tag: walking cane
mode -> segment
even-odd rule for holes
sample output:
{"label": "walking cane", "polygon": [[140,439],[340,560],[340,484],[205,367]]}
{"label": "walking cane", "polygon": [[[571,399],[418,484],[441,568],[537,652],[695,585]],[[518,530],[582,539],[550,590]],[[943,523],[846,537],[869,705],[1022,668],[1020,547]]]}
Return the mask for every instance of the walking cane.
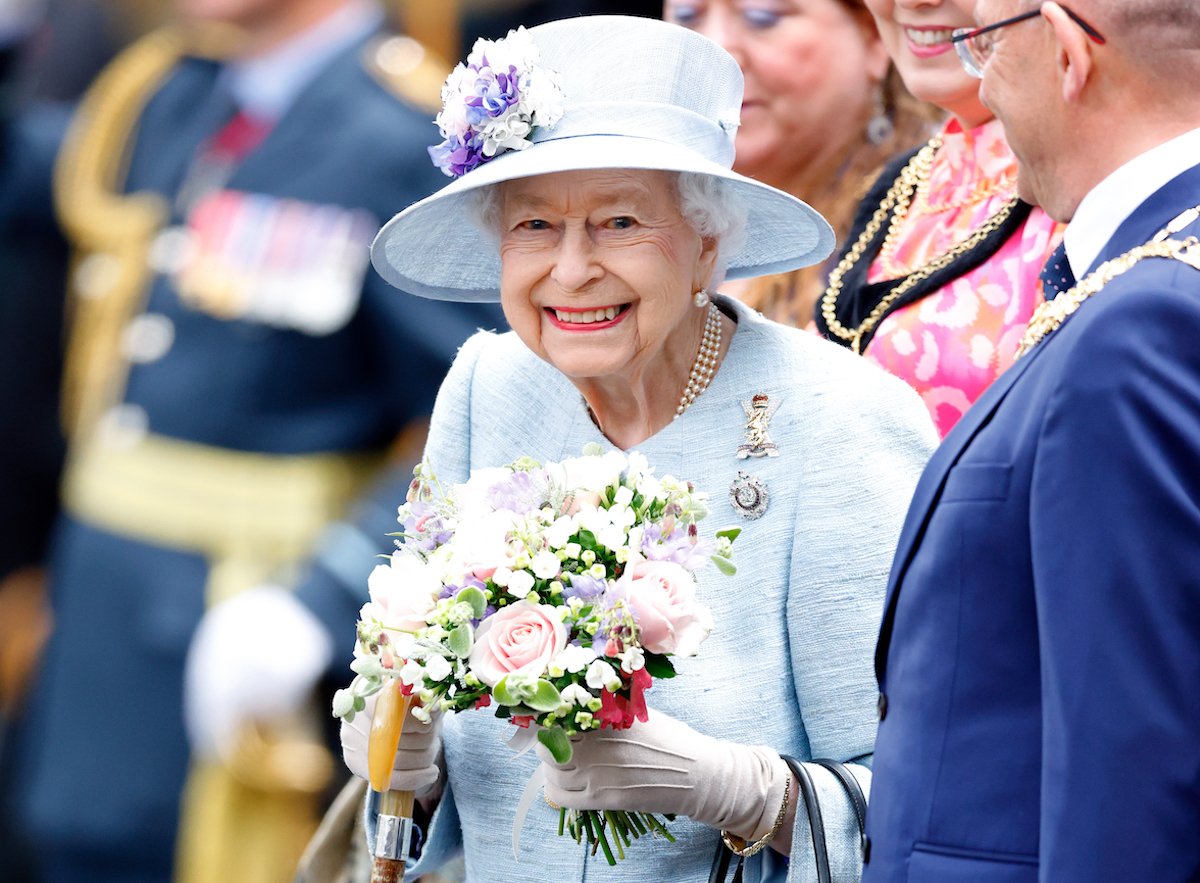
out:
{"label": "walking cane", "polygon": [[375,841],[372,845],[373,861],[371,883],[398,883],[402,882],[412,843],[414,793],[410,791],[394,791],[388,787],[406,716],[414,698],[402,694],[397,681],[391,681],[379,694],[368,738],[368,770],[370,787],[381,794]]}

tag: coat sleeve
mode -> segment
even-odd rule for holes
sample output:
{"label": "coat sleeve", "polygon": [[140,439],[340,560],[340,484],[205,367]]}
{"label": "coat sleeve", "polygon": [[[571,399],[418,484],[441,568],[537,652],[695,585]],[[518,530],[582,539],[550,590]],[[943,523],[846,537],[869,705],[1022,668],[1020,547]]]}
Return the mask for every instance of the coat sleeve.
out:
{"label": "coat sleeve", "polygon": [[1200,706],[1200,347],[1200,273],[1176,264],[1137,275],[1159,287],[1100,293],[1094,306],[1105,310],[1078,335],[1042,425],[1033,472],[1030,522],[1040,646],[1043,705],[1041,879],[1065,883],[1099,880],[1192,880],[1200,862]]}
{"label": "coat sleeve", "polygon": [[[844,761],[868,795],[871,778],[870,764],[875,739],[877,693],[872,662],[888,575],[899,533],[914,487],[937,439],[927,411],[914,392],[900,381],[872,370],[845,379],[862,390],[846,407],[829,407],[813,425],[818,436],[809,443],[800,524],[795,538],[788,596],[788,625],[792,674],[811,757]],[[833,880],[857,881],[861,872],[860,824],[849,796],[831,772],[819,766],[806,764],[817,790]],[[797,805],[788,882],[817,880],[810,821],[801,800]]]}
{"label": "coat sleeve", "polygon": [[[349,518],[329,525],[323,532],[306,573],[296,588],[296,597],[321,619],[339,647],[349,654],[353,646],[353,630],[359,610],[367,598],[367,577],[379,562],[377,556],[389,549],[388,534],[397,531],[397,508],[404,501],[415,463],[404,463],[391,470],[354,507]],[[469,421],[471,386],[478,357],[495,335],[479,332],[464,344],[438,393],[424,455],[443,484],[464,481],[469,473],[470,453],[470,432]],[[333,671],[344,672],[349,660],[338,656],[333,663]]]}

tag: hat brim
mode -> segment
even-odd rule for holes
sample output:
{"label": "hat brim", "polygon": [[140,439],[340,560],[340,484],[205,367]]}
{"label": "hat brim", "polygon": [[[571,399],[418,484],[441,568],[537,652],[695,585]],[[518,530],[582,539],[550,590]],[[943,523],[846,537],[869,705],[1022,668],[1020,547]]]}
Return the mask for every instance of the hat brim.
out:
{"label": "hat brim", "polygon": [[782,272],[817,263],[830,254],[836,241],[832,230],[823,217],[804,202],[784,192],[721,166],[678,144],[624,135],[588,135],[540,142],[524,151],[510,151],[480,166],[394,216],[378,233],[371,250],[373,266],[388,283],[412,294],[439,300],[480,302],[499,301],[500,270],[496,236],[489,234],[471,214],[476,209],[472,194],[481,188],[504,181],[574,170],[605,169],[643,169],[701,173],[729,181],[748,210],[744,244],[737,254],[729,255],[726,278],[736,279]]}

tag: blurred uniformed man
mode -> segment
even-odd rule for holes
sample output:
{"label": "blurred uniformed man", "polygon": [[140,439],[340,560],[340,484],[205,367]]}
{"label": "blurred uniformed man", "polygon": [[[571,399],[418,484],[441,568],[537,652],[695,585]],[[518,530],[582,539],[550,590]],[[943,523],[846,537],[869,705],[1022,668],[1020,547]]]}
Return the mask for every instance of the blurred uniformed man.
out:
{"label": "blurred uniformed man", "polygon": [[[497,327],[499,312],[400,296],[369,271],[367,247],[381,220],[444,183],[425,154],[444,69],[414,40],[385,33],[383,12],[370,0],[182,0],[179,11],[190,26],[157,31],[136,43],[106,69],[82,103],[57,160],[54,185],[59,221],[74,247],[64,405],[70,450],[50,564],[55,628],[28,699],[32,742],[22,760],[22,813],[46,883],[288,882],[331,771],[314,717],[295,714],[305,691],[354,641],[350,599],[290,594],[315,546],[341,547],[323,533],[381,470],[402,431],[420,422],[459,342],[478,327]],[[231,672],[200,664],[192,717],[199,751],[190,760],[183,711],[184,658],[207,608],[253,628],[227,630],[220,654],[250,668]],[[15,159],[0,174],[21,175],[38,165]],[[34,185],[0,178],[0,189],[18,195]],[[0,212],[20,212],[22,200],[0,198]]]}

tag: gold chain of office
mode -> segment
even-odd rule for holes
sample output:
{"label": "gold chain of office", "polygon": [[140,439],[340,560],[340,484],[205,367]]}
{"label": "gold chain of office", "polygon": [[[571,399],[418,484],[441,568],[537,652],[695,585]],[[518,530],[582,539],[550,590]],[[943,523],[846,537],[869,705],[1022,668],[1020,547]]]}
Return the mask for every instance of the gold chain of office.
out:
{"label": "gold chain of office", "polygon": [[964,240],[912,272],[891,289],[857,327],[849,328],[838,320],[836,313],[837,304],[843,289],[845,274],[858,265],[885,222],[889,222],[882,248],[890,253],[894,248],[917,191],[929,179],[934,158],[942,143],[941,136],[936,136],[917,152],[901,171],[858,238],[830,275],[828,286],[821,300],[821,313],[829,332],[838,338],[849,343],[854,353],[860,353],[863,338],[875,328],[896,301],[917,285],[978,246],[1003,225],[1019,202],[1016,198],[1009,201]]}
{"label": "gold chain of office", "polygon": [[1088,299],[1145,259],[1155,257],[1180,261],[1200,271],[1200,239],[1194,236],[1179,240],[1168,238],[1200,218],[1200,206],[1195,206],[1178,215],[1148,242],[1102,264],[1073,287],[1039,306],[1033,315],[1016,354],[1019,359],[1053,332]]}

